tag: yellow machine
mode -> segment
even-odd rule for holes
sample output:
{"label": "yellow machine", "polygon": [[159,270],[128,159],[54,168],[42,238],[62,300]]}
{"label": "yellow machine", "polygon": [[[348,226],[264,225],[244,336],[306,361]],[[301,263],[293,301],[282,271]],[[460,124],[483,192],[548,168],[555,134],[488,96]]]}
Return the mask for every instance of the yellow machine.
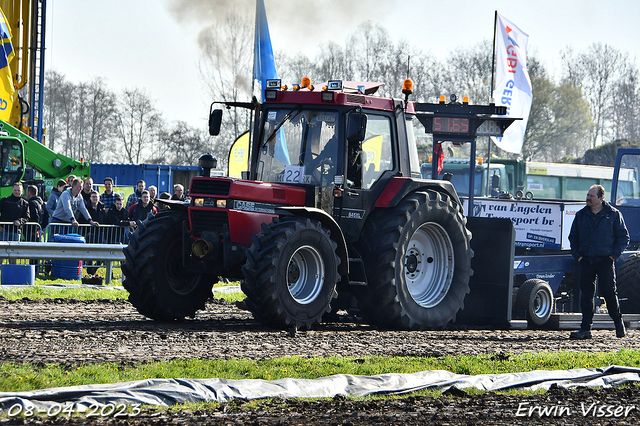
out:
{"label": "yellow machine", "polygon": [[[42,104],[44,79],[44,44],[46,0],[0,0],[0,7],[3,13],[0,17],[0,115],[0,197],[11,195],[13,182],[27,180],[37,184],[45,182],[39,178],[46,179],[50,187],[52,180],[73,174],[81,177],[90,175],[89,164],[53,152],[43,144]],[[28,100],[21,98],[20,93],[28,93]],[[40,175],[37,180],[31,170],[37,171]]]}

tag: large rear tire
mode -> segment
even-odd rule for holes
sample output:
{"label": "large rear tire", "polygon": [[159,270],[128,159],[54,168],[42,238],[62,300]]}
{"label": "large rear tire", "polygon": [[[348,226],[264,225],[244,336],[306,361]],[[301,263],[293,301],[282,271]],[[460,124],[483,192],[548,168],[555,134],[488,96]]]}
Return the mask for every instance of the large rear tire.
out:
{"label": "large rear tire", "polygon": [[620,309],[623,314],[633,313],[640,313],[640,254],[635,253],[628,257],[620,268],[617,283],[617,291],[620,302]]}
{"label": "large rear tire", "polygon": [[410,194],[395,207],[389,210],[379,210],[372,215],[365,226],[360,250],[365,264],[368,286],[356,295],[365,319],[381,328],[422,330],[429,329],[440,329],[455,318],[458,311],[464,307],[464,299],[469,290],[469,278],[472,274],[471,263],[473,252],[470,246],[471,233],[465,227],[466,221],[458,204],[447,195],[429,190]]}
{"label": "large rear tire", "polygon": [[242,284],[242,290],[247,295],[246,304],[255,317],[269,327],[281,329],[298,328],[308,328],[313,324],[320,321],[324,313],[330,311],[330,301],[337,296],[335,288],[339,280],[338,267],[340,260],[336,254],[337,244],[330,238],[330,232],[317,221],[308,218],[289,217],[281,219],[276,218],[270,225],[263,224],[261,232],[254,237],[253,244],[246,251],[247,261],[243,268],[245,279]]}
{"label": "large rear tire", "polygon": [[131,236],[129,244],[124,250],[126,260],[122,267],[125,278],[123,285],[130,293],[129,300],[142,315],[157,320],[178,320],[187,317],[194,317],[197,310],[204,309],[206,300],[212,296],[212,282],[207,282],[203,275],[194,273],[183,266],[182,243],[183,232],[182,225],[187,216],[181,212],[162,212],[156,216],[139,223],[138,228]]}

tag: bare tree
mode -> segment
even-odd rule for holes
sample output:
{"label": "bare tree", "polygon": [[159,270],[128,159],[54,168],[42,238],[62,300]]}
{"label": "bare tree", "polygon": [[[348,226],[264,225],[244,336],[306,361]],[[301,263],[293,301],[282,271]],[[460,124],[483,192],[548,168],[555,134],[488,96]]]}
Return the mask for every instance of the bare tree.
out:
{"label": "bare tree", "polygon": [[83,139],[86,143],[84,149],[83,157],[94,162],[103,161],[102,154],[108,151],[108,143],[112,136],[116,115],[116,95],[107,88],[104,79],[100,78],[95,78],[86,86],[86,95],[82,100],[85,110],[86,118],[84,121],[86,128],[85,134]]}
{"label": "bare tree", "polygon": [[160,162],[167,162],[171,164],[186,165],[191,165],[196,164],[199,157],[206,152],[211,151],[208,145],[207,136],[203,131],[190,126],[186,122],[178,121],[171,129],[160,131],[158,137],[160,143],[165,149],[165,155]]}
{"label": "bare tree", "polygon": [[465,49],[463,48],[455,49],[449,57],[446,62],[441,89],[446,93],[451,94],[456,94],[460,97],[468,95],[471,103],[486,103],[490,96],[490,88],[492,68],[492,44],[490,40],[484,40],[469,48]]}
{"label": "bare tree", "polygon": [[392,50],[393,45],[388,31],[379,25],[374,25],[370,20],[358,26],[355,32],[350,36],[347,43],[351,54],[346,55],[346,66],[347,74],[360,81],[380,81],[384,82],[384,70],[388,67],[389,55]]}
{"label": "bare tree", "polygon": [[[202,31],[198,38],[202,54],[199,67],[202,78],[213,100],[229,102],[246,101],[251,99],[253,44],[253,22],[238,12],[233,11],[229,13],[221,24],[215,24]],[[249,128],[250,116],[244,109],[234,108],[225,115],[220,138],[227,140],[229,144],[238,136]]]}
{"label": "bare tree", "polygon": [[[158,130],[160,121],[160,115],[155,108],[149,96],[143,90],[137,89],[124,89],[119,100],[115,123],[116,139],[124,155],[124,160],[133,164],[140,164],[144,159],[149,157],[154,148],[153,146],[156,134]],[[118,157],[118,149],[112,152]]]}
{"label": "bare tree", "polygon": [[591,137],[591,147],[595,147],[598,141],[605,142],[613,137],[614,121],[614,113],[613,106],[615,86],[626,73],[628,66],[628,55],[624,54],[610,46],[599,43],[595,43],[589,47],[588,52],[579,54],[574,57],[573,52],[570,48],[563,53],[563,63],[566,80],[570,81],[574,86],[582,88],[583,96],[588,100],[592,117],[595,125]]}
{"label": "bare tree", "polygon": [[632,68],[616,85],[614,95],[613,109],[614,111],[614,137],[616,140],[621,139],[628,139],[636,141],[640,141],[640,74],[637,68]]}

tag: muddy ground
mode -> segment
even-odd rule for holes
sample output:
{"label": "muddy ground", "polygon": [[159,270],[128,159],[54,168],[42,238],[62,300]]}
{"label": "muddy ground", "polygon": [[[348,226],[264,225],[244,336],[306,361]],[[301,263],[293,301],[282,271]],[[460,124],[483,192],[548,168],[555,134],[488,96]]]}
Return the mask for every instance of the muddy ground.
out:
{"label": "muddy ground", "polygon": [[[613,331],[595,331],[592,341],[570,341],[566,331],[504,330],[455,330],[416,332],[380,331],[366,324],[350,322],[336,322],[319,325],[308,331],[289,332],[269,330],[253,319],[249,313],[238,309],[233,305],[214,301],[196,319],[177,323],[158,323],[144,318],[126,301],[29,300],[9,301],[0,297],[0,362],[51,362],[74,364],[109,361],[130,363],[181,358],[241,358],[258,359],[293,355],[308,357],[336,355],[353,357],[371,355],[406,356],[438,356],[462,354],[499,354],[567,350],[582,352],[614,351],[623,348],[640,349],[640,331],[631,331],[626,339],[615,339]],[[463,425],[484,422],[488,424],[640,424],[640,387],[570,391],[557,389],[542,395],[508,396],[489,393],[472,397],[461,391],[440,398],[410,397],[395,400],[353,401],[342,398],[321,401],[277,400],[263,403],[259,409],[244,410],[241,402],[224,403],[218,411],[169,413],[163,411],[145,412],[134,418],[124,419],[105,418],[94,421],[103,424],[249,424],[253,425],[290,424],[320,425],[433,424]],[[582,414],[594,402],[599,405],[638,407],[630,410],[627,416],[596,417]],[[536,406],[558,408],[560,416],[516,416],[517,411]],[[86,420],[63,418],[40,418],[42,424],[79,424]],[[22,419],[4,419],[0,424],[22,424]],[[24,424],[34,424],[34,419],[30,419]]]}

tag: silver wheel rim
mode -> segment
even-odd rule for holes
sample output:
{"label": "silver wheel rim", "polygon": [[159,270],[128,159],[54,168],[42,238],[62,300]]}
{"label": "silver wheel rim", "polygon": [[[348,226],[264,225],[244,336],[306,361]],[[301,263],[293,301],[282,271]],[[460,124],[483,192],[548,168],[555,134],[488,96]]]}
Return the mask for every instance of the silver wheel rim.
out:
{"label": "silver wheel rim", "polygon": [[536,294],[533,303],[534,313],[536,317],[541,318],[545,318],[550,312],[552,308],[552,299],[548,292],[544,289],[539,289]]}
{"label": "silver wheel rim", "polygon": [[425,308],[430,308],[438,305],[448,293],[453,278],[455,262],[453,246],[449,237],[443,227],[436,223],[428,222],[420,226],[411,237],[404,258],[403,270],[408,290],[411,296],[418,305]]}
{"label": "silver wheel rim", "polygon": [[288,290],[294,300],[300,304],[309,304],[316,300],[320,293],[323,287],[325,278],[325,271],[323,259],[318,250],[311,246],[306,245],[298,248],[293,254],[290,259],[287,272],[287,282]]}

